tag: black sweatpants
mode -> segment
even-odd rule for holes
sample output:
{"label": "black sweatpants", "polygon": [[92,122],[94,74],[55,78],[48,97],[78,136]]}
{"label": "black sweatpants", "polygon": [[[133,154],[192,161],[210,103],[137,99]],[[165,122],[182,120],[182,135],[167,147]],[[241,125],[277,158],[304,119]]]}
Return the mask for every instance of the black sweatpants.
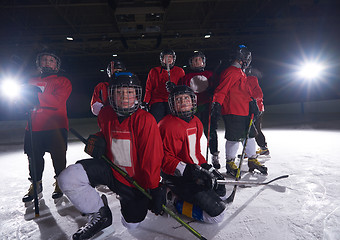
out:
{"label": "black sweatpants", "polygon": [[[34,159],[36,168],[36,178],[39,182],[42,178],[43,173],[45,164],[44,159],[45,152],[49,152],[51,156],[55,174],[56,178],[60,173],[66,166],[66,159],[67,141],[68,133],[66,129],[62,128],[63,129],[58,129],[43,131],[32,132],[33,142]],[[32,179],[32,173],[32,147],[30,135],[29,131],[26,131],[24,141],[24,151],[27,155],[29,159],[29,174]]]}
{"label": "black sweatpants", "polygon": [[150,110],[149,112],[153,115],[156,120],[157,123],[167,115],[170,114],[170,110],[169,107],[168,102],[158,102],[151,105]]}
{"label": "black sweatpants", "polygon": [[255,138],[256,141],[258,145],[259,146],[263,148],[268,146],[267,145],[266,139],[262,131],[262,124],[263,116],[264,112],[260,112],[259,116],[258,117],[255,122],[255,126],[258,133],[258,134]]}
{"label": "black sweatpants", "polygon": [[137,223],[143,221],[147,213],[150,200],[142,193],[138,189],[127,186],[116,179],[114,176],[110,165],[103,160],[99,159],[86,159],[76,162],[81,164],[84,168],[89,179],[91,186],[96,187],[94,186],[103,185],[108,186],[110,190],[114,192],[119,195],[119,199],[121,207],[121,212],[126,222],[133,223]]}
{"label": "black sweatpants", "polygon": [[[218,151],[218,140],[217,133],[218,123],[218,119],[211,117],[210,120],[210,128],[209,145],[210,153],[213,154]],[[208,103],[198,106],[198,108],[197,112],[195,115],[199,118],[203,125],[204,130],[204,134],[207,138],[208,136],[209,120],[210,112],[210,108],[209,110],[210,104]]]}

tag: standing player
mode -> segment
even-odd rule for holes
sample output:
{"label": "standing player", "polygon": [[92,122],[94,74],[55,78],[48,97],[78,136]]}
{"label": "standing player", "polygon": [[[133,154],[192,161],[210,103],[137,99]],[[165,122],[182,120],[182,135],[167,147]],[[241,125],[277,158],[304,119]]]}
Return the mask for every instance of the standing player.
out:
{"label": "standing player", "polygon": [[144,101],[150,108],[150,112],[156,119],[157,123],[166,115],[170,113],[168,102],[168,98],[169,92],[172,87],[177,84],[179,79],[185,75],[185,73],[183,69],[179,67],[175,66],[176,56],[175,52],[169,49],[165,49],[160,54],[160,60],[161,66],[155,67],[150,70],[147,80],[146,85]]}
{"label": "standing player", "polygon": [[[91,101],[91,110],[93,114],[97,116],[98,115],[100,110],[105,106],[109,104],[108,97],[108,87],[109,83],[107,82],[99,82],[101,83],[97,84],[94,90]],[[116,72],[119,72],[126,71],[126,68],[124,64],[120,60],[114,59],[115,60],[111,60],[107,67],[107,72],[109,79],[113,77]]]}
{"label": "standing player", "polygon": [[187,73],[184,77],[179,80],[178,85],[186,85],[190,87],[194,91],[197,96],[197,111],[195,115],[200,119],[203,124],[205,136],[208,138],[209,125],[210,123],[209,142],[209,148],[212,155],[212,163],[215,169],[220,169],[219,156],[218,146],[217,129],[217,119],[213,119],[209,118],[210,112],[210,107],[212,96],[212,92],[215,88],[216,84],[214,75],[212,71],[205,70],[206,64],[206,56],[201,52],[199,51],[194,53],[192,57],[189,60],[189,64],[191,72]]}
{"label": "standing player", "polygon": [[[112,224],[112,215],[107,203],[105,196],[101,198],[99,194],[94,187],[98,185],[106,185],[111,190],[119,195],[122,217],[122,224],[128,228],[136,228],[146,216],[149,204],[152,211],[159,215],[162,211],[162,206],[165,202],[165,188],[159,186],[161,165],[163,156],[162,142],[156,121],[151,114],[139,108],[141,103],[142,89],[137,76],[131,73],[121,72],[112,79],[109,86],[109,105],[105,106],[98,115],[98,123],[101,131],[94,135],[89,136],[85,150],[93,159],[80,160],[75,164],[68,166],[60,175],[58,179],[61,189],[79,211],[89,216],[89,221],[73,235],[73,239],[87,239]],[[137,183],[151,193],[152,202],[143,194],[112,168],[105,161],[100,159],[103,154],[110,160],[130,175]]]}
{"label": "standing player", "polygon": [[[42,177],[44,169],[44,156],[45,152],[49,152],[52,160],[56,179],[60,173],[66,166],[66,158],[68,127],[68,122],[66,104],[68,98],[72,90],[72,86],[69,80],[60,74],[60,68],[61,62],[59,57],[51,51],[38,53],[36,60],[37,67],[40,72],[40,76],[35,78],[30,79],[29,84],[33,86],[37,89],[35,97],[38,104],[32,108],[31,116],[32,124],[32,134],[35,160],[37,187],[37,192],[39,195],[42,191]],[[24,143],[24,151],[27,155],[29,159],[29,180],[32,181],[32,145],[29,131],[26,128]],[[32,201],[34,197],[33,190],[33,183],[23,198],[22,202],[28,202]],[[63,194],[56,181],[54,190],[52,194],[53,199],[60,198]]]}
{"label": "standing player", "polygon": [[[226,166],[227,172],[233,176],[236,176],[237,171],[237,167],[235,164],[235,160],[240,142],[245,140],[250,119],[250,114],[255,113],[254,104],[251,98],[252,94],[247,83],[247,77],[244,71],[249,65],[252,59],[251,52],[243,45],[239,45],[233,55],[233,62],[231,66],[224,70],[221,74],[220,84],[217,87],[214,93],[212,108],[212,115],[217,115],[221,112],[225,124],[226,152]],[[245,153],[248,157],[248,163],[249,171],[256,169],[262,173],[267,174],[267,168],[257,161],[255,137],[257,132],[252,125],[248,141],[246,146]]]}
{"label": "standing player", "polygon": [[266,139],[262,131],[262,123],[264,111],[263,97],[263,93],[261,88],[259,84],[258,77],[261,77],[262,74],[256,69],[251,68],[253,67],[249,67],[246,72],[247,74],[247,80],[252,92],[252,96],[256,101],[260,112],[255,122],[255,126],[258,134],[255,138],[256,142],[259,147],[259,148],[256,152],[257,154],[265,156],[269,156],[270,153],[268,148],[267,145]]}
{"label": "standing player", "polygon": [[200,151],[200,140],[203,130],[202,122],[194,115],[197,107],[196,96],[192,89],[187,86],[177,86],[170,92],[169,99],[169,106],[172,114],[166,116],[160,121],[159,125],[164,147],[164,157],[162,167],[163,175],[163,179],[171,190],[178,198],[175,204],[177,210],[183,214],[201,221],[213,223],[223,221],[223,213],[225,206],[221,198],[226,196],[226,190],[224,185],[216,185],[215,181],[217,177],[223,177],[210,165],[205,160]]}

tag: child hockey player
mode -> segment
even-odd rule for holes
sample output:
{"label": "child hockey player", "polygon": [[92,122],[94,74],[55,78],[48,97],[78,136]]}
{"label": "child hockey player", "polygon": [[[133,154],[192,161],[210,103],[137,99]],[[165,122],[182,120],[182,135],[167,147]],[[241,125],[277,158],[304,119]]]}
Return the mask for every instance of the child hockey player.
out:
{"label": "child hockey player", "polygon": [[215,179],[221,176],[211,165],[207,164],[200,151],[200,141],[203,131],[203,127],[201,122],[194,114],[196,110],[197,106],[196,96],[192,89],[187,86],[177,86],[169,93],[169,106],[171,111],[171,115],[167,115],[160,121],[159,125],[164,147],[164,157],[162,167],[164,182],[178,198],[175,202],[175,206],[179,212],[195,219],[206,222],[220,222],[223,218],[223,213],[225,206],[221,198],[225,196],[226,190],[224,185],[217,185]]}

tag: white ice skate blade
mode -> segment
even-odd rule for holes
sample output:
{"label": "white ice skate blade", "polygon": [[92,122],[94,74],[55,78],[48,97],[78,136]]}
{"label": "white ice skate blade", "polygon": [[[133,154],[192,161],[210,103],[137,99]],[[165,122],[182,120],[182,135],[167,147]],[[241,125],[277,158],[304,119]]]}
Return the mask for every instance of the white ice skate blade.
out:
{"label": "white ice skate blade", "polygon": [[115,233],[115,229],[112,223],[110,226],[102,230],[96,234],[91,238],[89,239],[94,240],[101,240],[108,239],[108,237],[113,235]]}

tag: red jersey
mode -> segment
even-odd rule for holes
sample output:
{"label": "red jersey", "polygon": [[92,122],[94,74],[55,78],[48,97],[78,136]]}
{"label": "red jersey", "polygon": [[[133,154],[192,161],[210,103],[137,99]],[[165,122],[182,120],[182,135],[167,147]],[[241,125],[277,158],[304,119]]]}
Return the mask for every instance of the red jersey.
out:
{"label": "red jersey", "polygon": [[257,102],[258,107],[260,112],[264,111],[263,98],[263,93],[261,87],[260,87],[258,82],[258,78],[254,76],[248,76],[247,79],[250,89],[252,93],[252,96]]}
{"label": "red jersey", "polygon": [[[151,69],[148,75],[145,92],[144,102],[149,103],[150,106],[154,103],[159,102],[168,102],[168,96],[169,94],[166,89],[166,82],[169,81],[169,78],[167,70],[159,66],[160,67],[155,67]],[[171,81],[177,85],[179,79],[185,75],[185,73],[183,69],[179,67],[175,66],[170,70],[170,75]]]}
{"label": "red jersey", "polygon": [[221,73],[220,79],[220,83],[215,90],[213,98],[213,102],[219,102],[222,106],[221,114],[224,115],[232,114],[233,115],[245,116],[249,115],[249,103],[252,99],[251,98],[251,93],[249,87],[247,83],[247,77],[245,73],[241,69],[234,66],[230,66],[225,70]]}
{"label": "red jersey", "polygon": [[164,155],[162,167],[162,171],[167,174],[173,175],[177,166],[179,162],[183,162],[189,164],[196,164],[200,165],[207,162],[201,153],[200,142],[203,130],[203,126],[200,120],[195,116],[193,118],[189,123],[173,115],[169,114],[162,119],[159,123],[159,127],[160,131],[163,141],[164,151]]}
{"label": "red jersey", "polygon": [[108,93],[108,89],[109,83],[107,82],[100,82],[99,85],[98,83],[94,89],[94,90],[91,101],[91,111],[92,111],[94,115],[98,115],[101,108],[109,104]]}
{"label": "red jersey", "polygon": [[204,70],[206,71],[199,72],[195,72],[189,73],[184,76],[178,81],[178,85],[186,85],[192,88],[197,96],[197,103],[198,105],[202,105],[210,102],[211,100],[211,96],[207,90],[208,90],[208,88],[205,90],[201,92],[198,90],[199,92],[195,91],[193,85],[197,85],[194,83],[197,81],[201,83],[205,87],[213,88],[214,86],[213,77],[213,73],[212,71]]}
{"label": "red jersey", "polygon": [[32,131],[43,131],[63,128],[68,129],[68,122],[66,104],[67,100],[70,95],[72,90],[72,86],[70,81],[64,76],[51,75],[43,78],[39,77],[30,79],[29,84],[37,86],[41,89],[42,93],[38,93],[38,96],[40,104],[39,108],[33,111],[31,115],[32,121]]}
{"label": "red jersey", "polygon": [[[110,106],[106,106],[99,113],[97,121],[101,131],[97,134],[104,137],[107,143],[106,152],[106,156],[115,164],[126,172],[140,185],[146,189],[153,189],[159,186],[160,176],[160,171],[163,155],[163,149],[162,142],[157,124],[153,116],[149,113],[141,109],[139,109],[121,123],[119,123],[117,114]],[[127,180],[114,170],[112,170],[115,178],[127,186],[135,187],[127,181]]]}

